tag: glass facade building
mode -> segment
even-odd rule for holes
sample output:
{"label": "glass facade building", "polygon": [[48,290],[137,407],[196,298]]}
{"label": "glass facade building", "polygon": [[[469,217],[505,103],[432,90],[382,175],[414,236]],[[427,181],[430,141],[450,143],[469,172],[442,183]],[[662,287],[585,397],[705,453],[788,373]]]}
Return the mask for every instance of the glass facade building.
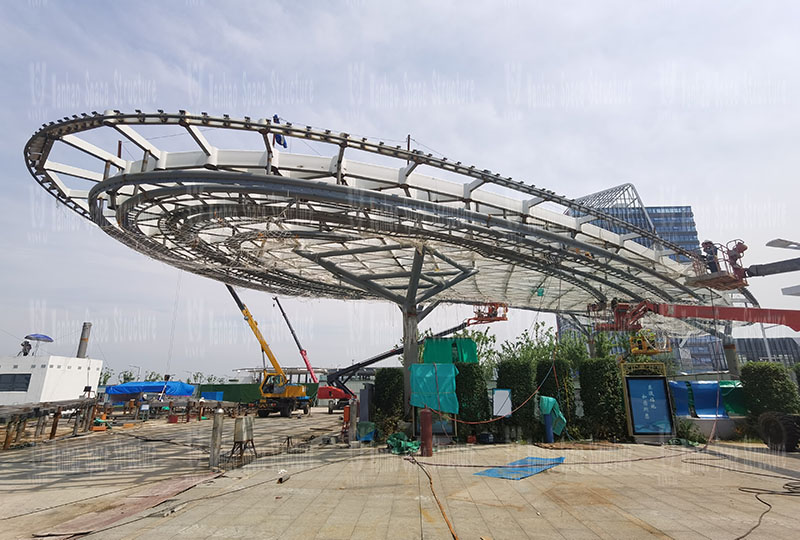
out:
{"label": "glass facade building", "polygon": [[[700,248],[693,212],[691,206],[658,206],[654,207],[608,207],[600,209],[605,213],[623,220],[638,228],[654,230],[664,240],[677,244],[687,250],[699,252]],[[625,234],[631,231],[622,226],[602,220],[597,220],[592,223],[618,234]],[[635,241],[647,247],[652,247],[653,241],[647,238],[635,238]],[[673,258],[681,262],[689,262],[685,256],[673,254]]]}
{"label": "glass facade building", "polygon": [[792,367],[796,364],[800,363],[800,339],[788,337],[782,337],[778,338],[766,338],[769,346],[769,351],[767,351],[767,344],[763,338],[739,338],[735,339],[736,351],[740,364],[755,361],[764,361],[766,360],[780,362],[788,367]]}

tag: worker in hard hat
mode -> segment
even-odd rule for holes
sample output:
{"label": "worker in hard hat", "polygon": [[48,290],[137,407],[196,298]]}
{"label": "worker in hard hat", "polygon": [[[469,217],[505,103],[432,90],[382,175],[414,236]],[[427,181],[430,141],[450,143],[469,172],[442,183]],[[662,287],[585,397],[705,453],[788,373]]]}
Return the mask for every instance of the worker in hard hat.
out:
{"label": "worker in hard hat", "polygon": [[705,258],[706,265],[711,273],[715,273],[719,271],[719,267],[717,259],[717,255],[718,251],[716,247],[710,240],[705,240],[701,245]]}

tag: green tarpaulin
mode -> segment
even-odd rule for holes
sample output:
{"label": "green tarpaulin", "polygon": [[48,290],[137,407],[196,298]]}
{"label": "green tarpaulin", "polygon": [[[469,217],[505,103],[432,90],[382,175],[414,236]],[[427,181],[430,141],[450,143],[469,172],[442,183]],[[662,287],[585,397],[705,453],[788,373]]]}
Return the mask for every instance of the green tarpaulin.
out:
{"label": "green tarpaulin", "polygon": [[261,395],[258,384],[201,384],[198,389],[199,395],[208,392],[223,392],[223,401],[239,403],[250,403],[258,401],[261,397]]}
{"label": "green tarpaulin", "polygon": [[423,363],[452,363],[456,362],[469,363],[478,363],[477,350],[477,345],[472,339],[466,338],[429,338],[424,341]]}
{"label": "green tarpaulin", "polygon": [[553,432],[559,436],[566,425],[566,420],[562,413],[561,413],[559,405],[556,399],[548,396],[541,396],[539,399],[539,407],[542,414],[540,417],[540,421],[544,424],[544,415],[553,413]]}
{"label": "green tarpaulin", "polygon": [[736,415],[747,416],[747,407],[745,406],[743,386],[740,381],[736,380],[730,381],[719,381],[721,397],[726,411],[729,415]]}
{"label": "green tarpaulin", "polygon": [[398,432],[389,436],[387,440],[387,445],[392,454],[400,455],[403,454],[412,454],[418,451],[420,446],[420,441],[410,441],[404,432]]}
{"label": "green tarpaulin", "polygon": [[[234,384],[203,384],[199,385],[198,395],[211,392],[222,392],[223,396],[222,401],[227,401],[237,403],[251,403],[259,401],[261,397],[259,386],[257,383],[243,384]],[[302,383],[306,390],[306,394],[310,399],[312,404],[316,402],[317,392],[320,383]]]}
{"label": "green tarpaulin", "polygon": [[427,407],[434,410],[455,414],[459,413],[459,406],[456,394],[455,378],[458,372],[455,364],[445,364],[435,363],[431,364],[414,364],[410,366],[411,388],[411,395],[410,402],[413,406],[422,408]]}
{"label": "green tarpaulin", "polygon": [[304,386],[306,391],[306,395],[310,400],[313,405],[316,405],[317,401],[317,394],[320,383],[301,383],[301,386]]}

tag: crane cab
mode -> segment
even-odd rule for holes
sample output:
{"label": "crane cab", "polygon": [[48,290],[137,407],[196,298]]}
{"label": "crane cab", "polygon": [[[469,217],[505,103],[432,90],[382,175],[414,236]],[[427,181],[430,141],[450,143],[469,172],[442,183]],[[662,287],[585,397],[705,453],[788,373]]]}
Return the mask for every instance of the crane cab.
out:
{"label": "crane cab", "polygon": [[310,402],[304,386],[289,383],[284,375],[273,371],[263,370],[259,387],[261,395],[258,406],[258,415],[263,418],[274,412],[279,412],[282,417],[289,417],[294,410],[301,409],[307,414]]}

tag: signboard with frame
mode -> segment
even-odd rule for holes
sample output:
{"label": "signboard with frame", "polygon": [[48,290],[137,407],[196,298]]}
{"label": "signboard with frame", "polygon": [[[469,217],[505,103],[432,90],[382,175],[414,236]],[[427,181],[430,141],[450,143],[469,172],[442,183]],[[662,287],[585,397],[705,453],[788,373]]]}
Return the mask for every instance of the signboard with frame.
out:
{"label": "signboard with frame", "polygon": [[674,424],[671,401],[666,377],[660,376],[625,376],[625,394],[627,407],[629,431],[632,436],[652,436],[668,438],[674,434]]}

